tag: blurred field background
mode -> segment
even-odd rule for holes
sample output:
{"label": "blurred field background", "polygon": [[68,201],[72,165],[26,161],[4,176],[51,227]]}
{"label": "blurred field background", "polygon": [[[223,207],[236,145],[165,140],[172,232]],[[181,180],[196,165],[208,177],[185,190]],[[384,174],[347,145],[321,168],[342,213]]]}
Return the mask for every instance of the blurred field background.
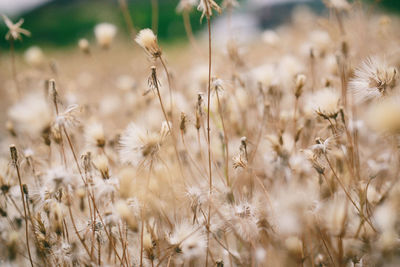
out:
{"label": "blurred field background", "polygon": [[[15,43],[15,49],[19,55],[16,59],[18,68],[21,72],[21,76],[26,77],[23,71],[26,69],[33,76],[41,73],[32,73],[24,59],[22,53],[32,46],[37,46],[42,49],[49,64],[42,67],[41,72],[48,72],[49,79],[53,75],[49,66],[53,64],[67,81],[71,78],[84,81],[89,77],[88,73],[109,73],[115,76],[119,73],[136,76],[147,70],[140,67],[147,61],[142,53],[129,37],[128,30],[117,0],[12,0],[0,0],[0,13],[9,16],[15,23],[20,18],[24,19],[23,27],[31,32],[31,36]],[[232,34],[242,42],[250,43],[253,37],[257,38],[263,30],[276,27],[290,22],[292,11],[299,7],[306,7],[316,13],[327,14],[322,0],[239,0],[241,8],[234,10],[232,17]],[[186,36],[182,16],[177,10],[178,0],[158,0],[159,7],[157,35],[164,48],[168,53],[168,60],[176,67],[175,71],[178,73],[188,67],[184,62],[193,62],[187,59],[192,52]],[[97,23],[108,22],[114,24],[118,27],[117,40],[110,51],[101,51],[97,54],[95,59],[83,57],[78,48],[77,43],[80,38],[87,38],[96,50],[94,33],[93,29]],[[152,9],[150,0],[128,0],[130,13],[136,30],[152,26]],[[8,64],[9,58],[9,43],[2,37],[0,37],[0,59],[1,103],[8,101],[5,92],[9,91],[10,85],[3,81],[9,81],[11,71]],[[227,34],[226,23],[226,14],[213,18],[214,39],[223,46],[224,40],[223,36]],[[190,15],[191,24],[194,34],[200,39],[205,30],[206,22],[200,23],[200,13],[194,10]],[[392,12],[400,11],[400,1],[394,0],[366,1],[373,4],[372,8],[385,8]],[[4,126],[6,105],[0,103],[0,121]],[[0,35],[5,36],[7,29],[3,21],[0,24]],[[105,84],[99,90],[107,91],[113,88],[115,84]],[[64,84],[69,88],[79,87],[75,84]],[[84,65],[86,71],[76,67]],[[101,60],[101,66],[93,62]]]}
{"label": "blurred field background", "polygon": [[[22,42],[16,43],[16,49],[20,51],[30,46],[35,45],[45,48],[59,49],[69,48],[75,45],[78,39],[83,37],[93,39],[93,28],[97,23],[106,21],[117,25],[119,29],[119,38],[128,39],[127,31],[121,11],[118,5],[118,0],[0,0],[0,13],[8,15],[15,20],[22,16],[25,21],[24,25],[32,34],[31,38],[27,38]],[[291,10],[297,5],[307,5],[320,14],[326,12],[322,0],[240,0],[241,8],[235,12],[240,13],[238,19],[242,20],[245,13],[245,19],[254,21],[246,25],[261,28],[273,27],[287,21]],[[179,0],[164,0],[158,1],[159,9],[158,37],[163,42],[174,42],[187,41],[181,15],[175,10]],[[152,26],[151,7],[151,0],[131,0],[127,3],[136,28],[140,29]],[[364,0],[364,2],[375,2],[379,8],[384,8],[390,12],[400,12],[400,0]],[[195,33],[200,31],[206,24],[199,24],[200,12],[191,12],[190,16],[192,28]],[[0,48],[5,54],[9,46],[4,38],[0,38]],[[6,27],[4,23],[0,23],[0,35],[4,36],[6,32]]]}

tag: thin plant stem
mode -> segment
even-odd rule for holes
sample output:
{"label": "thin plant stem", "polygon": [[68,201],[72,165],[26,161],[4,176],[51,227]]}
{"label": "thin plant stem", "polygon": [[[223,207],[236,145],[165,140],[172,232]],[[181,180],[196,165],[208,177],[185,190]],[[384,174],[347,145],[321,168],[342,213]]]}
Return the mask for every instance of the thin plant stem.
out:
{"label": "thin plant stem", "polygon": [[[157,78],[156,73],[156,69],[152,67],[152,75],[153,83],[155,87],[159,101],[165,120],[166,120],[168,129],[171,135],[173,140],[174,148],[177,159],[182,177],[183,175],[183,169],[178,150],[177,145],[177,141],[174,133],[169,122],[167,114],[162,100],[160,92]],[[163,63],[166,73],[167,71],[167,75],[169,78],[168,72],[164,63]],[[160,58],[161,62],[163,62],[161,56]],[[172,95],[171,95],[171,99],[172,99]],[[173,120],[171,123],[173,124]],[[170,95],[171,91],[170,89]],[[172,107],[172,102],[171,105]]]}
{"label": "thin plant stem", "polygon": [[136,31],[134,27],[132,18],[130,14],[128,6],[126,2],[126,0],[119,0],[119,4],[124,17],[125,22],[128,28],[130,35],[130,37],[134,37],[136,35]]}
{"label": "thin plant stem", "polygon": [[223,130],[225,147],[225,170],[226,180],[228,187],[230,187],[229,168],[229,145],[227,133],[223,115],[221,103],[219,95],[218,90],[215,90],[217,98],[218,106],[218,110],[221,120]]}
{"label": "thin plant stem", "polygon": [[371,227],[376,233],[376,230],[374,226],[372,224],[363,214],[363,213],[351,197],[349,193],[345,187],[343,183],[338,176],[333,168],[333,167],[329,159],[326,154],[325,152],[324,154],[325,158],[334,176],[343,190],[347,197],[356,209],[361,217],[365,219],[367,223],[371,226]]}
{"label": "thin plant stem", "polygon": [[190,16],[189,11],[185,10],[182,13],[182,15],[185,31],[191,45],[200,53],[201,51],[194,36],[190,21]]}
{"label": "thin plant stem", "polygon": [[[211,205],[212,183],[212,178],[211,155],[211,150],[210,127],[210,108],[211,74],[211,59],[212,61],[211,54],[212,53],[211,46],[211,27],[210,18],[208,15],[207,18],[208,34],[209,44],[208,42],[209,49],[208,60],[209,58],[208,74],[208,78],[207,101],[207,135],[208,157],[209,179],[209,192],[210,202],[208,208],[207,229],[207,249],[208,247],[209,247],[210,237],[210,233],[211,209]],[[206,254],[206,267],[208,266],[208,259],[209,255],[208,248]],[[206,5],[208,5],[208,1],[205,1]]]}
{"label": "thin plant stem", "polygon": [[[68,210],[73,227],[76,235],[80,241],[84,248],[91,260],[93,260],[91,253],[84,240],[80,235],[78,230],[73,216],[72,213],[71,207],[72,203],[68,203]],[[68,195],[69,201],[69,202],[71,201],[69,196]]]}
{"label": "thin plant stem", "polygon": [[14,42],[13,38],[10,38],[10,48],[11,62],[11,66],[12,74],[15,85],[18,98],[21,96],[21,93],[19,85],[17,78],[16,64],[15,59],[15,53]]}
{"label": "thin plant stem", "polygon": [[170,104],[171,120],[173,120],[173,105],[172,88],[172,84],[170,76],[170,74],[163,58],[160,56],[159,58],[162,65],[167,76],[168,86],[169,88]]}
{"label": "thin plant stem", "polygon": [[158,0],[151,0],[152,10],[152,29],[155,34],[157,34],[158,30],[158,25],[159,13],[159,9]]}
{"label": "thin plant stem", "polygon": [[31,266],[34,267],[30,249],[29,240],[29,234],[28,217],[26,209],[26,205],[24,195],[22,183],[18,160],[17,151],[15,146],[11,146],[10,149],[12,161],[17,173],[18,180],[20,189],[24,212],[25,228],[25,234],[29,259]]}
{"label": "thin plant stem", "polygon": [[143,243],[144,231],[144,227],[143,212],[142,214],[142,221],[141,225],[140,242],[140,262],[139,266],[142,267],[143,265]]}

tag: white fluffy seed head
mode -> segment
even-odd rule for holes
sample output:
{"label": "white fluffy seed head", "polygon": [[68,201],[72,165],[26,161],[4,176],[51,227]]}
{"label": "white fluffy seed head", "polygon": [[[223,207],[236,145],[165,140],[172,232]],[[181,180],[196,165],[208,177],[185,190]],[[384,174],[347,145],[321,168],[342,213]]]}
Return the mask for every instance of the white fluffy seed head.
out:
{"label": "white fluffy seed head", "polygon": [[311,94],[308,98],[306,109],[306,112],[320,112],[328,116],[333,116],[333,115],[338,113],[339,111],[339,103],[340,97],[338,93],[332,88],[325,88],[315,92],[312,96]]}
{"label": "white fluffy seed head", "polygon": [[136,42],[151,56],[155,58],[160,56],[161,54],[161,50],[158,45],[157,38],[157,37],[153,32],[151,29],[142,29],[137,35],[135,39]]}
{"label": "white fluffy seed head", "polygon": [[15,122],[15,127],[17,131],[22,131],[28,133],[32,135],[39,135],[44,129],[50,125],[52,118],[52,112],[50,108],[42,95],[37,93],[33,93],[27,95],[14,105],[8,110],[8,114],[13,122]]}
{"label": "white fluffy seed head", "polygon": [[110,23],[101,23],[97,25],[96,24],[94,31],[96,39],[99,45],[103,48],[108,48],[111,44],[117,32],[117,27],[114,25]]}
{"label": "white fluffy seed head", "polygon": [[178,245],[178,248],[182,251],[182,256],[186,259],[190,259],[199,257],[204,255],[207,244],[206,236],[204,234],[201,229],[196,229],[191,223],[185,222],[176,226],[174,231],[169,238],[169,242],[173,245]]}
{"label": "white fluffy seed head", "polygon": [[85,53],[89,53],[90,51],[89,41],[86,39],[83,38],[78,41],[78,46],[81,51]]}
{"label": "white fluffy seed head", "polygon": [[151,158],[159,151],[161,139],[159,134],[151,133],[147,133],[142,129],[132,122],[128,126],[124,132],[121,136],[120,141],[121,148],[120,151],[120,157],[123,163],[129,163],[136,166],[146,159]]}
{"label": "white fluffy seed head", "polygon": [[396,85],[396,82],[398,78],[398,72],[396,68],[387,65],[385,61],[380,59],[376,57],[370,57],[365,60],[355,71],[355,77],[349,81],[349,90],[353,95],[357,103],[364,102],[368,100],[380,98],[389,94]]}
{"label": "white fluffy seed head", "polygon": [[125,201],[120,200],[115,204],[115,208],[118,215],[126,222],[128,226],[132,231],[136,232],[138,228],[138,223],[132,211]]}
{"label": "white fluffy seed head", "polygon": [[106,142],[104,134],[103,125],[97,122],[91,122],[86,126],[85,131],[85,135],[86,141],[89,146],[98,147],[104,147]]}
{"label": "white fluffy seed head", "polygon": [[33,47],[28,48],[25,53],[24,56],[26,62],[30,65],[34,67],[38,67],[42,65],[43,64],[45,59],[42,51],[39,47],[35,46],[31,46]]}
{"label": "white fluffy seed head", "polygon": [[93,158],[93,163],[96,168],[101,174],[103,179],[109,179],[109,164],[107,156],[103,155],[105,154],[100,154]]}

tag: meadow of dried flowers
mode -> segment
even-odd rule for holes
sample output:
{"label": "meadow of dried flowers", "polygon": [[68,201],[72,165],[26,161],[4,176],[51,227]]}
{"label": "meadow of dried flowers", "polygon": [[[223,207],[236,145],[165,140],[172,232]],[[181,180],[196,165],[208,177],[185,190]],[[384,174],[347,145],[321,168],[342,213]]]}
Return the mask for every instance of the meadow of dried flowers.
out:
{"label": "meadow of dried flowers", "polygon": [[[181,0],[180,5],[191,46],[177,44],[162,48],[153,29],[135,30],[124,0],[119,2],[130,34],[137,34],[134,42],[128,44],[115,39],[117,28],[107,22],[95,27],[96,46],[85,39],[79,40],[76,51],[43,51],[37,47],[30,48],[24,55],[24,64],[14,52],[14,42],[31,33],[21,28],[23,20],[15,24],[4,15],[3,19],[10,30],[6,37],[10,44],[10,54],[1,64],[2,74],[0,151],[0,266],[342,266],[399,266],[400,196],[400,97],[397,83],[400,60],[398,18],[381,14],[358,1],[326,0],[330,15],[321,18],[302,8],[294,12],[291,24],[263,32],[259,38],[240,43],[231,38],[225,45],[213,43],[212,17],[239,7],[236,1]],[[186,18],[197,6],[208,26],[206,41],[196,40]]]}

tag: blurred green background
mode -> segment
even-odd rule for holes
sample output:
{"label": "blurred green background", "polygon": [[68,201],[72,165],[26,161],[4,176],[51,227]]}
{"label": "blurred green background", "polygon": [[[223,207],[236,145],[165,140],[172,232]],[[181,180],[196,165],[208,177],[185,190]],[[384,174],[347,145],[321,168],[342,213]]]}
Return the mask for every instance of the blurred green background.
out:
{"label": "blurred green background", "polygon": [[[22,28],[28,29],[32,33],[32,37],[24,37],[22,42],[16,41],[16,49],[24,49],[32,45],[51,48],[75,45],[80,38],[94,39],[94,35],[93,31],[96,24],[100,22],[107,22],[115,24],[118,28],[118,34],[119,38],[128,38],[128,30],[117,0],[56,0],[42,5],[27,13],[11,18],[14,23],[22,16],[25,20]],[[169,37],[173,36],[174,40],[185,37],[185,33],[182,16],[175,11],[179,0],[158,0],[159,10],[158,36],[161,40],[165,40]],[[136,29],[147,28],[151,28],[152,21],[151,14],[152,12],[150,0],[134,0],[128,1],[129,9],[134,25]],[[4,49],[10,47],[4,37],[7,31],[5,25],[1,20],[0,27],[0,47]],[[191,21],[194,32],[204,25],[199,25],[200,17],[199,12],[191,12]]]}
{"label": "blurred green background", "polygon": [[[16,42],[16,49],[21,50],[33,45],[37,45],[43,48],[70,47],[77,44],[77,41],[81,38],[94,39],[93,29],[96,24],[100,22],[109,22],[118,26],[119,31],[118,38],[128,38],[128,31],[118,4],[118,0],[56,0],[44,4],[38,7],[33,10],[12,18],[14,23],[22,16],[25,20],[23,27],[31,31],[32,35],[30,38],[23,38],[23,42]],[[185,32],[181,14],[176,13],[176,6],[180,0],[158,0],[159,12],[158,36],[161,41],[177,41],[185,39]],[[128,0],[130,13],[132,17],[136,29],[147,28],[151,28],[151,0]],[[376,6],[384,8],[388,11],[398,12],[400,9],[400,0],[365,0],[369,3],[376,2]],[[205,26],[205,22],[200,25],[200,12],[195,11],[190,14],[193,30],[196,31]],[[7,31],[5,25],[2,21],[0,24],[0,46],[1,50],[8,49],[9,46],[4,37]]]}

